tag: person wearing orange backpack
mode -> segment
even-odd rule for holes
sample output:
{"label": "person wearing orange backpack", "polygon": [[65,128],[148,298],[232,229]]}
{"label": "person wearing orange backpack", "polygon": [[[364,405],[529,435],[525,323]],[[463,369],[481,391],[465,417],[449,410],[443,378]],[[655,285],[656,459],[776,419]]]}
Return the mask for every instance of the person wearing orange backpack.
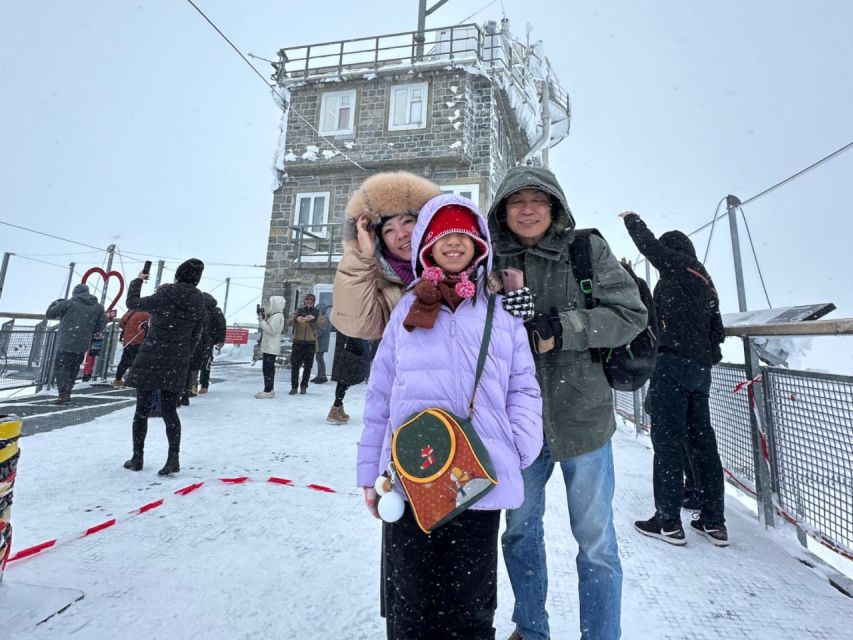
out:
{"label": "person wearing orange backpack", "polygon": [[123,347],[122,355],[116,370],[116,376],[112,387],[120,388],[125,386],[123,379],[125,373],[132,364],[143,341],[147,332],[150,313],[140,310],[128,309],[119,322],[121,330],[121,339]]}

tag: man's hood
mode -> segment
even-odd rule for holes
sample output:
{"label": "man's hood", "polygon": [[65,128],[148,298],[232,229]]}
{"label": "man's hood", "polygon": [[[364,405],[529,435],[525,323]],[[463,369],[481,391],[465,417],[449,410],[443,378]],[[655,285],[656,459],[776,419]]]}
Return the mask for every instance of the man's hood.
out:
{"label": "man's hood", "polygon": [[285,298],[282,296],[271,296],[269,302],[269,307],[266,311],[267,315],[271,315],[275,313],[282,313],[285,308]]}
{"label": "man's hood", "polygon": [[571,239],[575,226],[575,222],[563,192],[554,174],[546,168],[531,166],[520,166],[510,169],[499,187],[488,215],[488,224],[491,234],[495,239],[495,251],[502,255],[510,255],[520,253],[525,250],[508,227],[506,221],[506,199],[514,193],[526,188],[538,189],[553,197],[552,214],[552,223],[545,236],[534,249],[543,253],[561,255]]}
{"label": "man's hood", "polygon": [[89,287],[85,284],[79,284],[74,287],[72,295],[72,299],[87,305],[99,304],[97,298],[89,292]]}
{"label": "man's hood", "polygon": [[[433,217],[440,208],[447,205],[459,205],[468,209],[475,215],[480,233],[488,246],[491,246],[490,234],[487,222],[473,201],[455,194],[442,194],[431,199],[424,205],[419,214],[412,232],[411,240],[412,252],[412,269],[415,274],[419,274],[418,256],[423,242],[423,238]],[[490,250],[485,260],[486,274],[492,271],[492,254]]]}

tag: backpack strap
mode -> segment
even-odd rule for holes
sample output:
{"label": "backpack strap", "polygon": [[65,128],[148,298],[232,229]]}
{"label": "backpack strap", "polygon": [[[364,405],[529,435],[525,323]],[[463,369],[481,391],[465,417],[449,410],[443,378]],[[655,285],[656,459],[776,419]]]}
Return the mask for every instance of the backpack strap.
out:
{"label": "backpack strap", "polygon": [[[569,252],[571,267],[577,281],[579,289],[584,298],[584,308],[590,309],[597,306],[598,302],[593,296],[593,272],[591,242],[590,238],[593,234],[603,238],[602,234],[595,228],[588,229],[576,229],[573,240],[570,245]],[[592,361],[597,362],[601,360],[601,349],[589,349]]]}
{"label": "backpack strap", "polygon": [[592,283],[593,273],[590,234],[594,233],[600,235],[596,229],[576,229],[570,248],[570,256],[571,266],[580,290],[584,297],[584,308],[592,308],[597,305],[592,295]]}

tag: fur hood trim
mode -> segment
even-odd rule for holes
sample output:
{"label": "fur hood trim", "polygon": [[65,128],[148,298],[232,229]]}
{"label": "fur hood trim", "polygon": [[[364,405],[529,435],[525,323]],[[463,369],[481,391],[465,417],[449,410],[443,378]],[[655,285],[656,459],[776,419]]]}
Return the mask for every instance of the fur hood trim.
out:
{"label": "fur hood trim", "polygon": [[343,234],[344,240],[354,242],[356,238],[355,223],[358,217],[364,214],[370,216],[371,223],[376,225],[381,218],[403,213],[409,213],[416,216],[427,201],[440,193],[439,186],[427,179],[405,171],[378,173],[366,179],[352,195],[347,203]]}

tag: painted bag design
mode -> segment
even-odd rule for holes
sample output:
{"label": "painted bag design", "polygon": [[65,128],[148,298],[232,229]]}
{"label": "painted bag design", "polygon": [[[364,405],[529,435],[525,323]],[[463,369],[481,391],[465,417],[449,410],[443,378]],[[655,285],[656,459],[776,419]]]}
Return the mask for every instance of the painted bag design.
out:
{"label": "painted bag design", "polygon": [[414,516],[420,528],[427,534],[451,520],[485,496],[498,483],[490,456],[470,421],[459,417],[439,408],[429,408],[411,417],[394,432],[391,445],[393,462],[396,474],[408,498]]}

